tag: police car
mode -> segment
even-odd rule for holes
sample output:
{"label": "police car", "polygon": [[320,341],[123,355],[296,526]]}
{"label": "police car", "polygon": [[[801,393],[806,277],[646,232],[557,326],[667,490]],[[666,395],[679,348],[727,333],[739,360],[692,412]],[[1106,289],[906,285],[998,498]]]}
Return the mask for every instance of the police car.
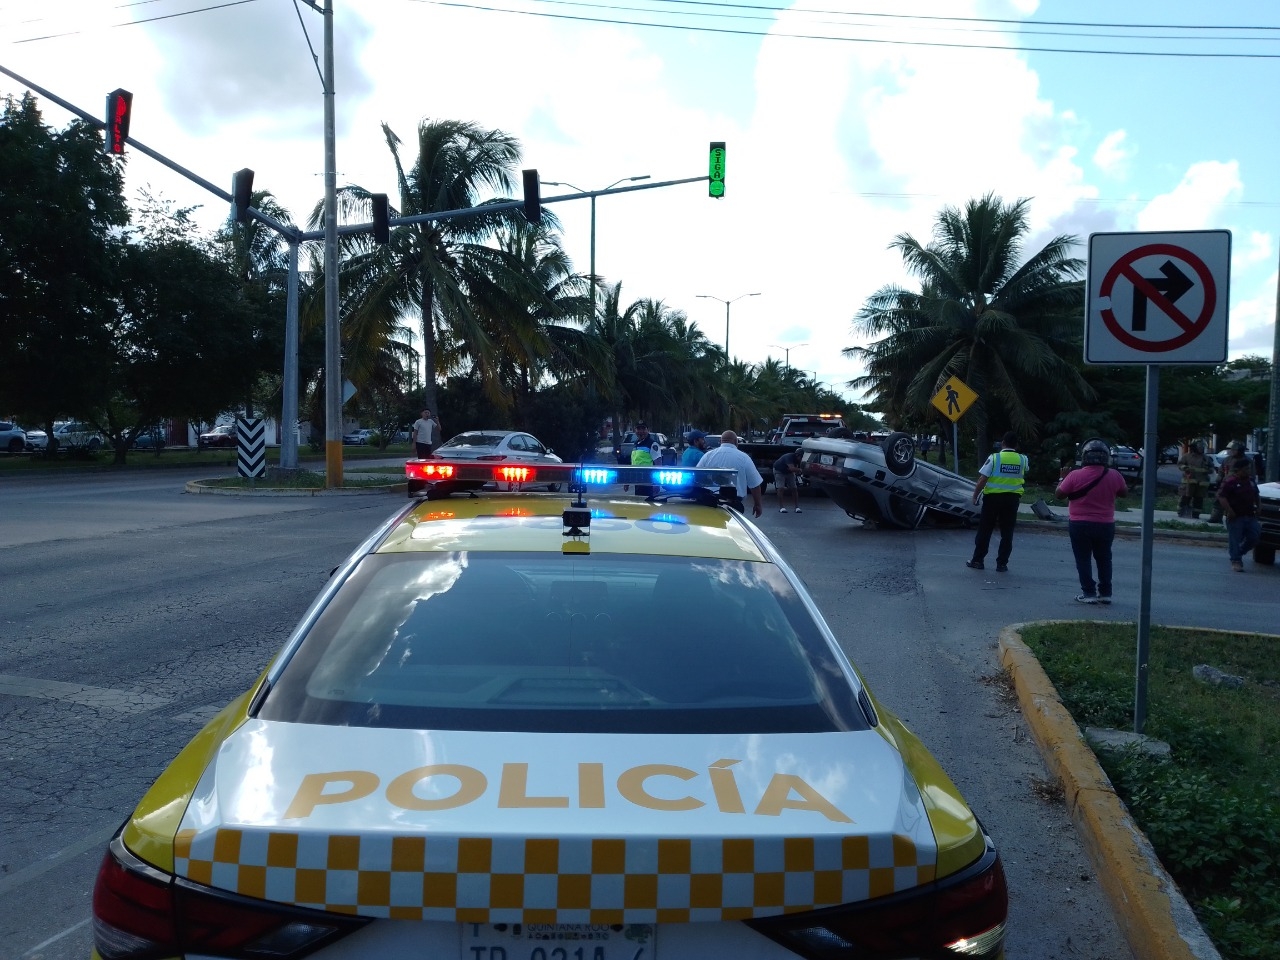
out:
{"label": "police car", "polygon": [[[1002,958],[1008,904],[1003,869],[992,841],[947,776],[914,735],[868,691],[797,577],[757,527],[725,503],[733,471],[562,464],[519,467],[416,459],[405,466],[419,493],[348,557],[254,685],[210,722],[158,778],[108,846],[93,893],[97,958],[218,957],[431,960],[703,960],[710,958]],[[562,484],[564,493],[475,492],[476,482]],[[646,498],[617,494],[622,484],[650,489]]]}

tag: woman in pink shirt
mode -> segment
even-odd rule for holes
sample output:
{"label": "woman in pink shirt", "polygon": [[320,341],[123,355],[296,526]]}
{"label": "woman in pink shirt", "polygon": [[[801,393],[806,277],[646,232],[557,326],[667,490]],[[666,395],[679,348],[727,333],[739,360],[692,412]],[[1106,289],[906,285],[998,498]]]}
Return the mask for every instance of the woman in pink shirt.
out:
{"label": "woman in pink shirt", "polygon": [[[1069,534],[1082,592],[1074,599],[1085,604],[1110,604],[1112,600],[1112,548],[1115,532],[1115,505],[1117,498],[1127,495],[1127,485],[1120,474],[1110,468],[1110,448],[1105,441],[1095,438],[1085,442],[1081,449],[1081,467],[1069,473],[1058,485],[1056,495],[1069,501]],[[1093,574],[1094,562],[1098,571],[1096,581]]]}

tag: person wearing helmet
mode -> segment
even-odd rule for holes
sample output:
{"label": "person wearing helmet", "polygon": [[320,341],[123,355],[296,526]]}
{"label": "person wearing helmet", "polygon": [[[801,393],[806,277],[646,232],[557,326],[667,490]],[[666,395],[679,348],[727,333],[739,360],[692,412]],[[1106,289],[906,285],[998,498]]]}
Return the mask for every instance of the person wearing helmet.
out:
{"label": "person wearing helmet", "polygon": [[1204,498],[1210,482],[1210,475],[1213,465],[1205,453],[1203,441],[1195,440],[1177,462],[1182,478],[1179,490],[1180,497],[1178,515],[1184,518],[1198,519],[1204,507]]}
{"label": "person wearing helmet", "polygon": [[1029,466],[1028,458],[1016,451],[1018,439],[1016,432],[1010,431],[1003,435],[1001,449],[989,457],[980,469],[972,498],[975,505],[983,497],[973,556],[965,565],[973,569],[982,569],[993,531],[999,526],[1000,543],[997,553],[996,572],[1007,572],[1012,548],[1014,528]]}
{"label": "person wearing helmet", "polygon": [[1113,592],[1113,573],[1112,550],[1115,533],[1115,505],[1118,498],[1128,494],[1127,484],[1119,472],[1110,468],[1110,448],[1106,441],[1094,437],[1081,446],[1081,467],[1070,472],[1057,486],[1056,497],[1068,499],[1069,522],[1068,531],[1081,589],[1075,600],[1087,604],[1111,604]]}

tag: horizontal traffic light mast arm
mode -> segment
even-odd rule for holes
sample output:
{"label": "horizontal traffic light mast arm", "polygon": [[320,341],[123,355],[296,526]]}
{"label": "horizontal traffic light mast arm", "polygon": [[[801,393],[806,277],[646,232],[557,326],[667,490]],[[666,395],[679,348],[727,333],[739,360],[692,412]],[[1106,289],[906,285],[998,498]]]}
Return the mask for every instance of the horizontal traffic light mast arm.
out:
{"label": "horizontal traffic light mast arm", "polygon": [[[391,227],[442,220],[450,220],[470,216],[524,209],[524,200],[514,200],[446,211],[390,218],[389,223]],[[541,198],[541,205],[572,200],[708,181],[709,176],[702,176],[593,191],[579,192]],[[338,226],[339,236],[371,232],[373,226],[371,222],[363,224],[349,224]],[[323,240],[324,230],[300,233],[297,238],[302,241]]]}
{"label": "horizontal traffic light mast arm", "polygon": [[[127,137],[126,142],[133,148],[159,162],[229,203],[233,200],[232,194],[141,143],[133,137]],[[81,109],[53,93],[0,65],[0,72],[6,75],[93,125],[105,130],[106,124],[104,120]],[[250,214],[287,238],[294,240],[301,239],[298,230],[281,223],[251,207]],[[318,236],[323,237],[323,231]]]}

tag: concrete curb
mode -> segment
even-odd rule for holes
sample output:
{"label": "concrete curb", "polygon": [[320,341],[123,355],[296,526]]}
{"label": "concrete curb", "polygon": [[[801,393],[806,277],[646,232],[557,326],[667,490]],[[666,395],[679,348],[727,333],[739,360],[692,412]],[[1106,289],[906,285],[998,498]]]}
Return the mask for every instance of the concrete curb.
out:
{"label": "concrete curb", "polygon": [[282,497],[326,497],[393,493],[407,494],[407,484],[402,482],[379,486],[346,487],[334,489],[264,488],[260,489],[238,488],[210,486],[208,480],[193,480],[186,483],[185,492],[195,494],[205,494],[229,496]]}
{"label": "concrete curb", "polygon": [[1135,960],[1222,960],[1172,878],[1167,874],[1150,844],[1128,812],[1038,660],[1021,638],[1022,623],[1004,627],[999,636],[1000,663],[1011,675],[1024,716],[1051,774],[1063,784],[1066,805]]}

